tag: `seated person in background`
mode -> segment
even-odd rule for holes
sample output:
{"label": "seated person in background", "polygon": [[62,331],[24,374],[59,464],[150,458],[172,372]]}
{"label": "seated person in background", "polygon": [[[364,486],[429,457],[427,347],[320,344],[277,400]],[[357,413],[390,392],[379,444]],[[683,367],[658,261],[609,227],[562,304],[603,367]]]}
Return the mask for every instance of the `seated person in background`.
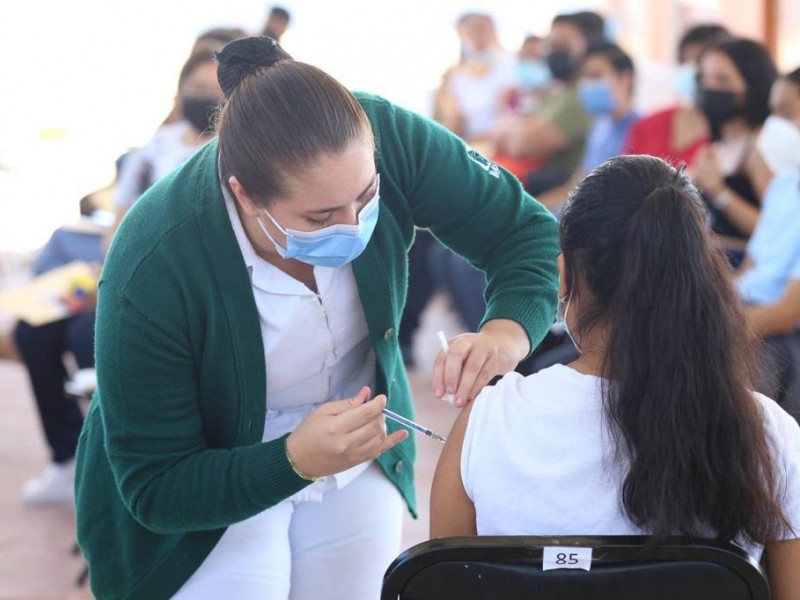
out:
{"label": "seated person in background", "polygon": [[[93,329],[95,316],[94,307],[90,306],[74,316],[51,323],[34,327],[20,320],[14,328],[14,343],[27,371],[36,402],[40,420],[50,452],[50,463],[42,473],[25,483],[22,492],[24,501],[29,504],[71,503],[73,497],[74,457],[83,420],[83,414],[77,402],[65,395],[64,386],[67,376],[63,355],[68,352],[72,354],[79,369],[94,367]],[[40,275],[77,260],[100,264],[103,258],[101,234],[64,227],[56,230],[37,256],[34,266],[34,275]],[[90,195],[80,201],[82,219],[88,219],[94,207]]]}
{"label": "seated person in background", "polygon": [[[239,38],[246,37],[248,35],[242,28],[220,28],[213,28],[204,32],[196,38],[189,54],[190,57],[199,54],[204,54],[212,57],[215,52],[221,51],[227,43]],[[164,121],[162,125],[178,122],[182,117],[180,98],[178,94],[175,98],[171,112]]]}
{"label": "seated person in background", "polygon": [[738,543],[757,561],[765,550],[773,600],[796,600],[800,593],[800,426],[771,399],[753,392],[749,375],[755,348],[744,324],[744,312],[731,283],[726,262],[708,233],[704,203],[690,180],[663,160],[646,156],[620,156],[595,169],[575,190],[561,218],[560,293],[565,320],[582,355],[569,366],[558,365],[526,378],[514,373],[485,390],[459,415],[437,466],[431,497],[431,536],[476,535],[651,535],[656,543],[674,534]]}
{"label": "seated person in background", "polygon": [[538,110],[548,85],[552,79],[552,75],[545,59],[545,41],[538,36],[532,35],[525,38],[517,54],[515,66],[514,86],[505,91],[501,99],[501,111],[508,115],[526,115],[534,113]]}
{"label": "seated person in background", "polygon": [[166,175],[191,156],[214,135],[212,125],[217,108],[223,97],[217,78],[217,67],[212,56],[206,52],[190,56],[180,72],[177,97],[181,108],[182,118],[177,122],[161,126],[149,143],[131,152],[126,159],[120,174],[115,200],[116,224],[107,232],[106,244],[110,243],[117,226],[135,201],[154,183]]}
{"label": "seated person in background", "polygon": [[800,156],[798,152],[798,142],[800,123],[800,67],[788,74],[779,77],[772,86],[770,97],[771,116],[767,118],[757,140],[757,149],[771,172],[778,173],[784,170],[796,170],[800,161]]}
{"label": "seated person in background", "polygon": [[481,144],[495,124],[500,111],[502,94],[514,83],[514,59],[503,50],[498,41],[493,19],[490,15],[482,13],[468,13],[459,19],[457,26],[462,48],[459,63],[446,72],[435,98],[434,119],[470,143]]}
{"label": "seated person in background", "polygon": [[748,304],[747,315],[754,332],[763,339],[761,363],[766,369],[765,376],[756,389],[772,396],[796,419],[800,419],[800,283],[800,87],[793,86],[790,75],[775,82],[771,99],[773,115],[768,118],[759,136],[758,147],[765,161],[777,174],[768,186],[761,204],[761,215],[747,246],[745,258],[737,280],[740,295]]}
{"label": "seated person in background", "polygon": [[760,201],[773,174],[765,164],[756,148],[756,142],[761,126],[770,113],[769,98],[771,87],[777,77],[777,70],[766,48],[758,42],[739,38],[729,38],[705,47],[699,60],[699,88],[697,94],[697,106],[707,119],[713,146],[700,149],[690,172],[710,207],[713,220],[713,228],[732,265],[737,268],[742,259],[746,242],[753,231],[759,216]]}
{"label": "seated person in background", "polygon": [[697,86],[697,65],[700,55],[707,44],[729,36],[728,32],[722,25],[706,24],[690,28],[681,37],[678,47],[678,57],[679,67],[674,80],[675,92],[679,99],[678,104],[644,117],[632,126],[624,154],[646,154],[662,158],[670,162],[675,166],[682,164],[692,165],[699,149],[709,144],[707,123],[702,113],[698,111],[694,104]]}
{"label": "seated person in background", "polygon": [[576,85],[583,56],[589,46],[603,40],[604,20],[592,11],[555,16],[547,42],[548,48],[547,61],[552,77],[537,111],[531,114],[507,116],[496,127],[493,138],[495,153],[493,159],[519,177],[530,193],[537,195],[567,182],[579,164],[584,152],[586,139],[591,122],[579,99]]}
{"label": "seated person in background", "polygon": [[537,199],[550,209],[557,212],[570,190],[589,172],[607,160],[622,153],[630,130],[638,118],[633,106],[633,100],[635,80],[634,63],[628,54],[615,44],[606,42],[589,47],[585,56],[578,87],[579,97],[584,108],[594,119],[587,141],[585,153],[580,168],[568,183],[540,195]]}

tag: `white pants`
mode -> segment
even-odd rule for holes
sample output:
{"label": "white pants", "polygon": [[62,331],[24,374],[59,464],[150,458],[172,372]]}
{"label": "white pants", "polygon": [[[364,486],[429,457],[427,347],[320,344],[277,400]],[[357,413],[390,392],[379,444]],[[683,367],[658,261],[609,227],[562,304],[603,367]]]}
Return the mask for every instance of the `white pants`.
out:
{"label": "white pants", "polygon": [[383,574],[400,550],[404,504],[400,493],[382,472],[377,463],[373,463],[360,475],[342,489],[327,491],[321,501],[298,501],[290,498],[250,519],[229,528],[204,562],[172,599],[177,600],[216,600],[223,598],[242,600],[315,600],[319,599],[372,600],[379,597]]}

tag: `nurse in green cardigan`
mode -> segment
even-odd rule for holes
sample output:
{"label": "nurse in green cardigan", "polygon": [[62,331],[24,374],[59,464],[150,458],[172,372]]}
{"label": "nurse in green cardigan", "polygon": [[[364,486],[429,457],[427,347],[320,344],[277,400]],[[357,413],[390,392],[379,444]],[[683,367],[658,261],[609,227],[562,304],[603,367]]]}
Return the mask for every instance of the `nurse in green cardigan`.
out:
{"label": "nurse in green cardigan", "polygon": [[92,590],[98,598],[372,599],[378,597],[382,574],[399,550],[403,507],[416,514],[413,478],[415,447],[407,432],[381,417],[384,406],[412,419],[412,400],[396,336],[406,292],[408,251],[416,227],[424,227],[487,274],[487,313],[479,332],[456,337],[437,362],[433,395],[455,394],[457,405],[466,404],[493,376],[508,372],[535,347],[554,318],[557,291],[555,220],[523,190],[517,180],[436,124],[375,96],[351,93],[318,68],[293,60],[270,38],[247,38],[230,43],[218,56],[218,76],[226,98],[218,119],[216,139],[146,193],[126,217],[110,250],[100,282],[96,336],[98,387],[79,444],[76,479],[78,538],[89,564]]}

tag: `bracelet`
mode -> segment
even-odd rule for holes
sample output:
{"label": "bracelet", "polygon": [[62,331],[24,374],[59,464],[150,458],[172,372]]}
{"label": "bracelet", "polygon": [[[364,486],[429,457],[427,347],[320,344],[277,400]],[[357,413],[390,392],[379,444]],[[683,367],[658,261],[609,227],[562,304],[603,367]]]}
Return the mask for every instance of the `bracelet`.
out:
{"label": "bracelet", "polygon": [[714,208],[721,212],[726,210],[730,205],[732,201],[733,197],[732,191],[728,188],[724,188],[722,191],[711,199],[711,203]]}
{"label": "bracelet", "polygon": [[306,474],[299,469],[294,462],[289,453],[287,445],[288,435],[284,443],[284,448],[286,457],[289,464],[297,476],[307,481],[314,482],[320,482],[324,481],[324,477],[313,477]]}

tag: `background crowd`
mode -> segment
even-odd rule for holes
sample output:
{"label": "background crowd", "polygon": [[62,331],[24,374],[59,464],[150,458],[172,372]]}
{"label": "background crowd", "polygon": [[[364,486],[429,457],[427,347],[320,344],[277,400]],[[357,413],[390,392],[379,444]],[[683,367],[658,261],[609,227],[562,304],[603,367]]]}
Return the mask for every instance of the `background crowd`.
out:
{"label": "background crowd", "polygon": [[[502,44],[495,13],[465,10],[453,24],[459,43],[458,55],[442,76],[427,105],[429,116],[462,138],[477,154],[511,171],[535,197],[558,217],[571,190],[591,171],[615,155],[650,154],[682,168],[698,188],[709,211],[715,241],[726,254],[738,292],[747,306],[745,326],[762,338],[760,390],[775,399],[795,418],[800,417],[800,84],[800,64],[778,67],[775,54],[762,42],[719,22],[700,22],[684,28],[676,42],[668,89],[642,94],[643,70],[640,58],[614,36],[614,23],[598,12],[585,10],[559,13],[548,24],[536,23],[515,48]],[[150,140],[120,153],[108,148],[108,162],[117,172],[111,187],[76,198],[82,222],[57,228],[46,243],[30,255],[28,276],[37,276],[80,259],[100,267],[119,223],[143,192],[187,159],[213,137],[216,108],[222,99],[213,54],[234,39],[257,33],[279,39],[295,24],[288,9],[271,6],[261,27],[214,26],[202,32],[186,52],[183,66],[174,76],[174,105],[164,107],[164,121],[154,123]],[[39,475],[33,474],[20,493],[27,505],[73,502],[74,453],[83,420],[83,407],[63,389],[76,370],[93,367],[94,306],[89,300],[72,317],[41,326],[5,318],[0,336],[0,357],[24,364],[51,461]],[[465,332],[478,330],[484,309],[484,275],[440,244],[429,232],[419,229],[409,257],[410,283],[399,339],[408,368],[421,368],[414,349],[415,333],[432,296],[445,297]],[[542,344],[518,370],[525,374],[574,359],[578,352],[560,323],[555,324]],[[643,96],[664,98],[655,110],[636,101]]]}

